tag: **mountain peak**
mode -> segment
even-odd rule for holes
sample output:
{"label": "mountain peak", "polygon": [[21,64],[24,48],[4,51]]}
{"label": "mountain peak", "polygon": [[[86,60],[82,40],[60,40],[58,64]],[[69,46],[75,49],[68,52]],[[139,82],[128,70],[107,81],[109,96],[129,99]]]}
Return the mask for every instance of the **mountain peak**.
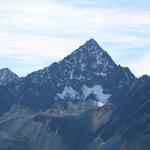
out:
{"label": "mountain peak", "polygon": [[0,85],[5,85],[12,81],[13,80],[20,78],[8,68],[2,68],[4,69],[0,69]]}
{"label": "mountain peak", "polygon": [[78,68],[78,71],[76,72],[80,73],[84,71],[85,71],[94,70],[92,69],[99,71],[105,70],[106,73],[108,67],[110,69],[117,66],[108,53],[102,49],[96,41],[97,40],[91,39],[85,42],[85,43],[72,53],[66,57],[62,60],[59,62],[63,62],[66,66],[67,63],[67,69],[69,65],[72,68]]}
{"label": "mountain peak", "polygon": [[97,41],[95,39],[91,38],[87,41],[86,42],[85,44],[89,44],[98,45]]}
{"label": "mountain peak", "polygon": [[6,71],[4,72],[12,71],[8,68],[3,68],[1,69],[0,70],[1,71]]}
{"label": "mountain peak", "polygon": [[91,38],[92,39],[90,39],[87,41],[72,53],[69,55],[67,56],[71,57],[69,56],[74,56],[79,54],[83,54],[86,55],[84,54],[88,55],[88,57],[94,56],[93,57],[100,55],[99,56],[101,55],[101,57],[104,53],[104,55],[108,55],[107,52],[104,51],[97,42],[96,40]]}
{"label": "mountain peak", "polygon": [[102,49],[95,39],[91,39],[93,38],[89,39],[88,42],[87,40],[83,46],[89,50],[95,50],[93,49],[97,50],[96,49],[102,50]]}
{"label": "mountain peak", "polygon": [[79,65],[83,66],[83,64],[87,66],[88,68],[91,67],[93,67],[90,69],[96,68],[94,67],[102,66],[99,68],[101,71],[102,67],[105,71],[107,67],[108,67],[112,68],[116,66],[115,62],[113,60],[109,54],[104,50],[103,50],[97,42],[97,41],[91,38],[87,41],[75,51],[71,54],[68,58],[72,58],[70,56],[72,56],[77,60],[74,62],[78,62],[78,66]]}

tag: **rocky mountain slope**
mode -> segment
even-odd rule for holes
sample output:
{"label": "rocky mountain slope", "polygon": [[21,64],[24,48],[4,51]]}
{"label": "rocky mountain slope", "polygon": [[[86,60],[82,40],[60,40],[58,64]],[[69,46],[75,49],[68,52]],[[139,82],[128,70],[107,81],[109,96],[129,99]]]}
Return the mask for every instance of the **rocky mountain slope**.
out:
{"label": "rocky mountain slope", "polygon": [[[103,109],[107,108],[109,111],[113,111],[109,117],[109,121],[108,119],[102,126],[101,123],[101,119],[97,120],[95,120],[99,122],[99,127],[93,132],[97,134],[94,138],[94,143],[91,149],[110,150],[143,150],[149,150],[150,146],[149,142],[150,142],[149,138],[150,136],[150,99],[150,77],[146,76],[144,76],[140,78],[135,80],[129,84],[120,92],[116,95],[111,98],[109,102]],[[99,142],[101,139],[101,143]]]}
{"label": "rocky mountain slope", "polygon": [[95,40],[91,39],[82,46],[64,59],[41,70],[34,72],[23,78],[19,78],[4,86],[0,86],[0,111],[1,115],[0,122],[0,149],[5,150],[86,150],[149,150],[150,124],[150,91],[150,77],[144,76],[138,79],[133,75],[129,69],[116,64],[109,55],[109,54],[100,47]]}

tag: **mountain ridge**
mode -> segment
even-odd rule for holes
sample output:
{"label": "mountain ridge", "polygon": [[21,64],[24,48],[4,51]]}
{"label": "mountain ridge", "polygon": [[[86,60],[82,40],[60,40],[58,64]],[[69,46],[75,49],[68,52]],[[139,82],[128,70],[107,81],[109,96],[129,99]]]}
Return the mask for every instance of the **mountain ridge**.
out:
{"label": "mountain ridge", "polygon": [[136,150],[149,150],[150,144],[149,146],[150,129],[149,125],[150,103],[149,95],[150,83],[150,76],[143,76],[140,78],[136,78],[128,68],[119,66],[112,60],[111,56],[101,48],[95,40],[91,39],[90,40],[62,60],[51,65],[41,70],[32,73],[27,76],[11,82],[5,86],[0,86],[0,111],[1,115],[0,122],[0,149],[3,150],[59,150],[111,150],[132,150],[136,148]]}
{"label": "mountain ridge", "polygon": [[[55,105],[59,103],[62,107],[66,107],[67,103],[70,102],[74,104],[85,100],[87,101],[91,101],[91,99],[96,99],[94,100],[106,103],[107,99],[106,97],[105,101],[103,98],[113,94],[124,84],[129,81],[134,79],[135,77],[130,70],[117,65],[112,59],[107,52],[102,49],[94,39],[90,39],[83,45],[62,60],[54,63],[48,67],[38,71],[32,73],[23,78],[21,78],[17,81],[15,81],[8,85],[8,89],[12,92],[14,99],[23,105],[25,105],[34,109],[46,109]],[[101,94],[98,95],[97,90],[101,91]],[[21,97],[21,101],[19,100]]]}

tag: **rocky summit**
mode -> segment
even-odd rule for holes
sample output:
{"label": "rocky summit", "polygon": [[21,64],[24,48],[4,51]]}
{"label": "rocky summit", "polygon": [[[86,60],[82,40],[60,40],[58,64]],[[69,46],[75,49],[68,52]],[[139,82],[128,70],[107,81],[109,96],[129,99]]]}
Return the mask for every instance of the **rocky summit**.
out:
{"label": "rocky summit", "polygon": [[111,57],[106,51],[102,49],[94,39],[90,39],[83,45],[59,62],[56,62],[45,68],[32,73],[22,78],[16,76],[12,78],[10,72],[0,73],[0,83],[5,83],[0,85],[0,149],[5,150],[88,150],[149,150],[150,146],[149,144],[150,130],[150,116],[149,100],[150,94],[150,77],[144,76],[138,79],[134,75],[129,68],[118,65],[113,61]]}
{"label": "rocky summit", "polygon": [[4,68],[0,70],[0,85],[5,85],[11,82],[11,81],[19,79],[19,77],[17,75],[7,68]]}

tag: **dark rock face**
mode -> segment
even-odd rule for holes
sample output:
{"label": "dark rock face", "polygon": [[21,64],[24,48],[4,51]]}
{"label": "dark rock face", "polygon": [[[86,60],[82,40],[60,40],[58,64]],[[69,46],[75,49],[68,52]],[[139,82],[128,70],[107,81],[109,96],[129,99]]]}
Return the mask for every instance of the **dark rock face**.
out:
{"label": "dark rock face", "polygon": [[[147,150],[150,148],[150,144],[148,144],[148,139],[150,135],[149,129],[150,127],[149,125],[150,121],[150,91],[149,93],[150,85],[150,77],[146,76],[144,76],[140,78],[127,85],[120,93],[111,98],[109,104],[113,105],[113,112],[111,116],[109,121],[101,128],[95,131],[96,133],[98,130],[98,134],[96,138],[101,139],[103,139],[103,145],[97,143],[99,148],[103,150],[103,149],[110,150],[109,146],[113,147],[112,148],[117,146],[117,149],[129,150],[134,149],[140,150],[142,149]],[[107,104],[106,106],[103,107],[107,107]]]}
{"label": "dark rock face", "polygon": [[129,69],[117,65],[107,53],[99,46],[95,40],[91,39],[85,43],[85,44],[68,56],[59,62],[55,63],[48,67],[30,74],[26,77],[11,81],[4,86],[0,86],[0,112],[1,116],[0,121],[0,149],[4,150],[85,150],[149,150],[150,148],[150,96],[150,77],[146,76],[136,79]]}

